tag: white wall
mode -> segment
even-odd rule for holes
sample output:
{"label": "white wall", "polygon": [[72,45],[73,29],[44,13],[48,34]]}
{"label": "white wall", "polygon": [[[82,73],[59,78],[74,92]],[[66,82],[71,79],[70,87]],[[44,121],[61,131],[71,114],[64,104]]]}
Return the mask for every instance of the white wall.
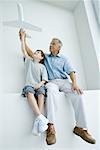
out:
{"label": "white wall", "polygon": [[[57,37],[61,39],[64,45],[60,53],[64,53],[64,55],[68,56],[68,57],[77,71],[77,76],[79,85],[83,88],[86,88],[86,84],[84,74],[81,57],[80,52],[79,44],[76,31],[73,15],[71,12],[67,11],[51,6],[47,4],[37,2],[33,1],[35,2],[30,2],[22,3],[24,11],[25,19],[26,20],[32,23],[32,24],[40,26],[43,30],[43,32],[39,33],[34,31],[28,32],[32,35],[32,39],[27,41],[32,49],[36,49],[41,48],[45,50],[47,52],[49,52],[48,47],[52,37]],[[1,92],[20,92],[24,84],[24,65],[22,61],[22,55],[20,49],[20,42],[18,38],[18,29],[14,28],[10,28],[5,26],[3,26],[2,30],[2,34],[0,34],[1,37],[2,35],[3,40],[2,45],[3,45],[1,50],[0,48],[0,62],[2,70],[0,71],[2,82],[0,89]],[[2,14],[1,14],[4,21],[17,19],[17,8],[16,3],[10,2],[9,3],[5,2],[6,3],[0,3],[0,8],[4,9],[3,10]]]}
{"label": "white wall", "polygon": [[84,4],[86,11],[88,19],[88,22],[90,27],[91,35],[93,40],[94,48],[96,52],[96,55],[99,63],[100,55],[100,46],[99,48],[100,44],[100,28],[96,19],[95,13],[91,2],[90,0],[86,1],[84,1]]}
{"label": "white wall", "polygon": [[[0,53],[2,50],[2,16],[0,15]],[[0,63],[0,71],[1,69],[0,73],[1,75],[2,69],[2,63]],[[2,8],[0,6],[0,14],[3,14],[2,13]],[[2,79],[0,77],[0,85],[2,85]],[[0,89],[1,89],[1,88],[0,87]]]}
{"label": "white wall", "polygon": [[[100,79],[99,77],[100,75],[99,70],[99,66],[96,52],[92,36],[91,31],[90,25],[88,21],[89,21],[88,19],[92,20],[90,19],[92,18],[88,18],[87,15],[86,10],[84,6],[84,2],[80,2],[76,9],[75,8],[74,15],[76,24],[77,32],[79,39],[81,55],[81,57],[83,64],[84,71],[87,87],[87,89],[98,89],[100,88],[99,79]],[[95,36],[95,42],[99,44],[98,37]],[[95,25],[93,29],[92,27],[92,30],[95,30]],[[92,16],[92,13],[91,14]],[[92,25],[93,27],[93,24]]]}

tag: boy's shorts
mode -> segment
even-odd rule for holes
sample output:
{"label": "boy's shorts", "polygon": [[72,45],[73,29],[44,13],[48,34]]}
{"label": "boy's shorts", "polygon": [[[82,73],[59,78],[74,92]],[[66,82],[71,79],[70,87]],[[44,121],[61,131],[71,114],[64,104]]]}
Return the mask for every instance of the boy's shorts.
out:
{"label": "boy's shorts", "polygon": [[22,96],[25,97],[26,97],[29,92],[34,94],[34,96],[38,97],[38,95],[43,94],[45,97],[46,95],[46,91],[47,93],[46,88],[45,86],[41,86],[40,88],[36,90],[36,89],[33,88],[35,87],[29,86],[28,85],[24,87],[22,91]]}

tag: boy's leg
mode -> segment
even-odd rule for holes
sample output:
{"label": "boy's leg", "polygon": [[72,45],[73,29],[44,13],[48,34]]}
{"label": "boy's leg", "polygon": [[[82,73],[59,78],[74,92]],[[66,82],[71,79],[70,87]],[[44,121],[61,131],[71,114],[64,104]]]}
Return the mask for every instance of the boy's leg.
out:
{"label": "boy's leg", "polygon": [[36,100],[34,96],[34,94],[29,92],[27,95],[27,97],[28,101],[31,106],[34,113],[35,113],[37,117],[34,123],[34,125],[32,131],[33,134],[38,135],[39,131],[41,133],[45,131],[48,127],[47,124],[48,124],[48,120],[42,115],[40,111]]}
{"label": "boy's leg", "polygon": [[34,94],[29,92],[27,95],[27,97],[28,101],[31,106],[33,111],[36,115],[37,116],[39,116],[41,113],[37,104],[37,102],[34,96]]}
{"label": "boy's leg", "polygon": [[38,97],[37,101],[40,112],[42,113],[44,105],[44,95],[43,94],[39,94]]}

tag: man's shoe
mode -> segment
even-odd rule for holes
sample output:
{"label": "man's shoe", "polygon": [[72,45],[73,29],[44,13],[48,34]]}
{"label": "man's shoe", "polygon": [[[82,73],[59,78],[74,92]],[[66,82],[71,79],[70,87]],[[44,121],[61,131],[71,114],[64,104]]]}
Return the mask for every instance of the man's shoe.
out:
{"label": "man's shoe", "polygon": [[75,127],[73,131],[73,133],[74,133],[79,136],[84,140],[89,143],[94,144],[96,143],[96,140],[93,138],[92,137],[87,131],[87,130],[82,129],[84,128]]}
{"label": "man's shoe", "polygon": [[46,132],[46,141],[48,145],[51,145],[56,143],[56,138],[54,125],[50,123],[48,123],[48,128]]}

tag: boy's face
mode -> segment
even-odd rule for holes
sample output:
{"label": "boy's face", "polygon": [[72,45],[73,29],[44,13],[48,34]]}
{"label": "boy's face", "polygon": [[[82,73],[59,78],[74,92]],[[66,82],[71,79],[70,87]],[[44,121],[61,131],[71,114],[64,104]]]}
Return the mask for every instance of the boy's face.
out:
{"label": "boy's face", "polygon": [[41,54],[41,51],[35,51],[34,54],[35,59],[37,59],[42,60],[43,58]]}

